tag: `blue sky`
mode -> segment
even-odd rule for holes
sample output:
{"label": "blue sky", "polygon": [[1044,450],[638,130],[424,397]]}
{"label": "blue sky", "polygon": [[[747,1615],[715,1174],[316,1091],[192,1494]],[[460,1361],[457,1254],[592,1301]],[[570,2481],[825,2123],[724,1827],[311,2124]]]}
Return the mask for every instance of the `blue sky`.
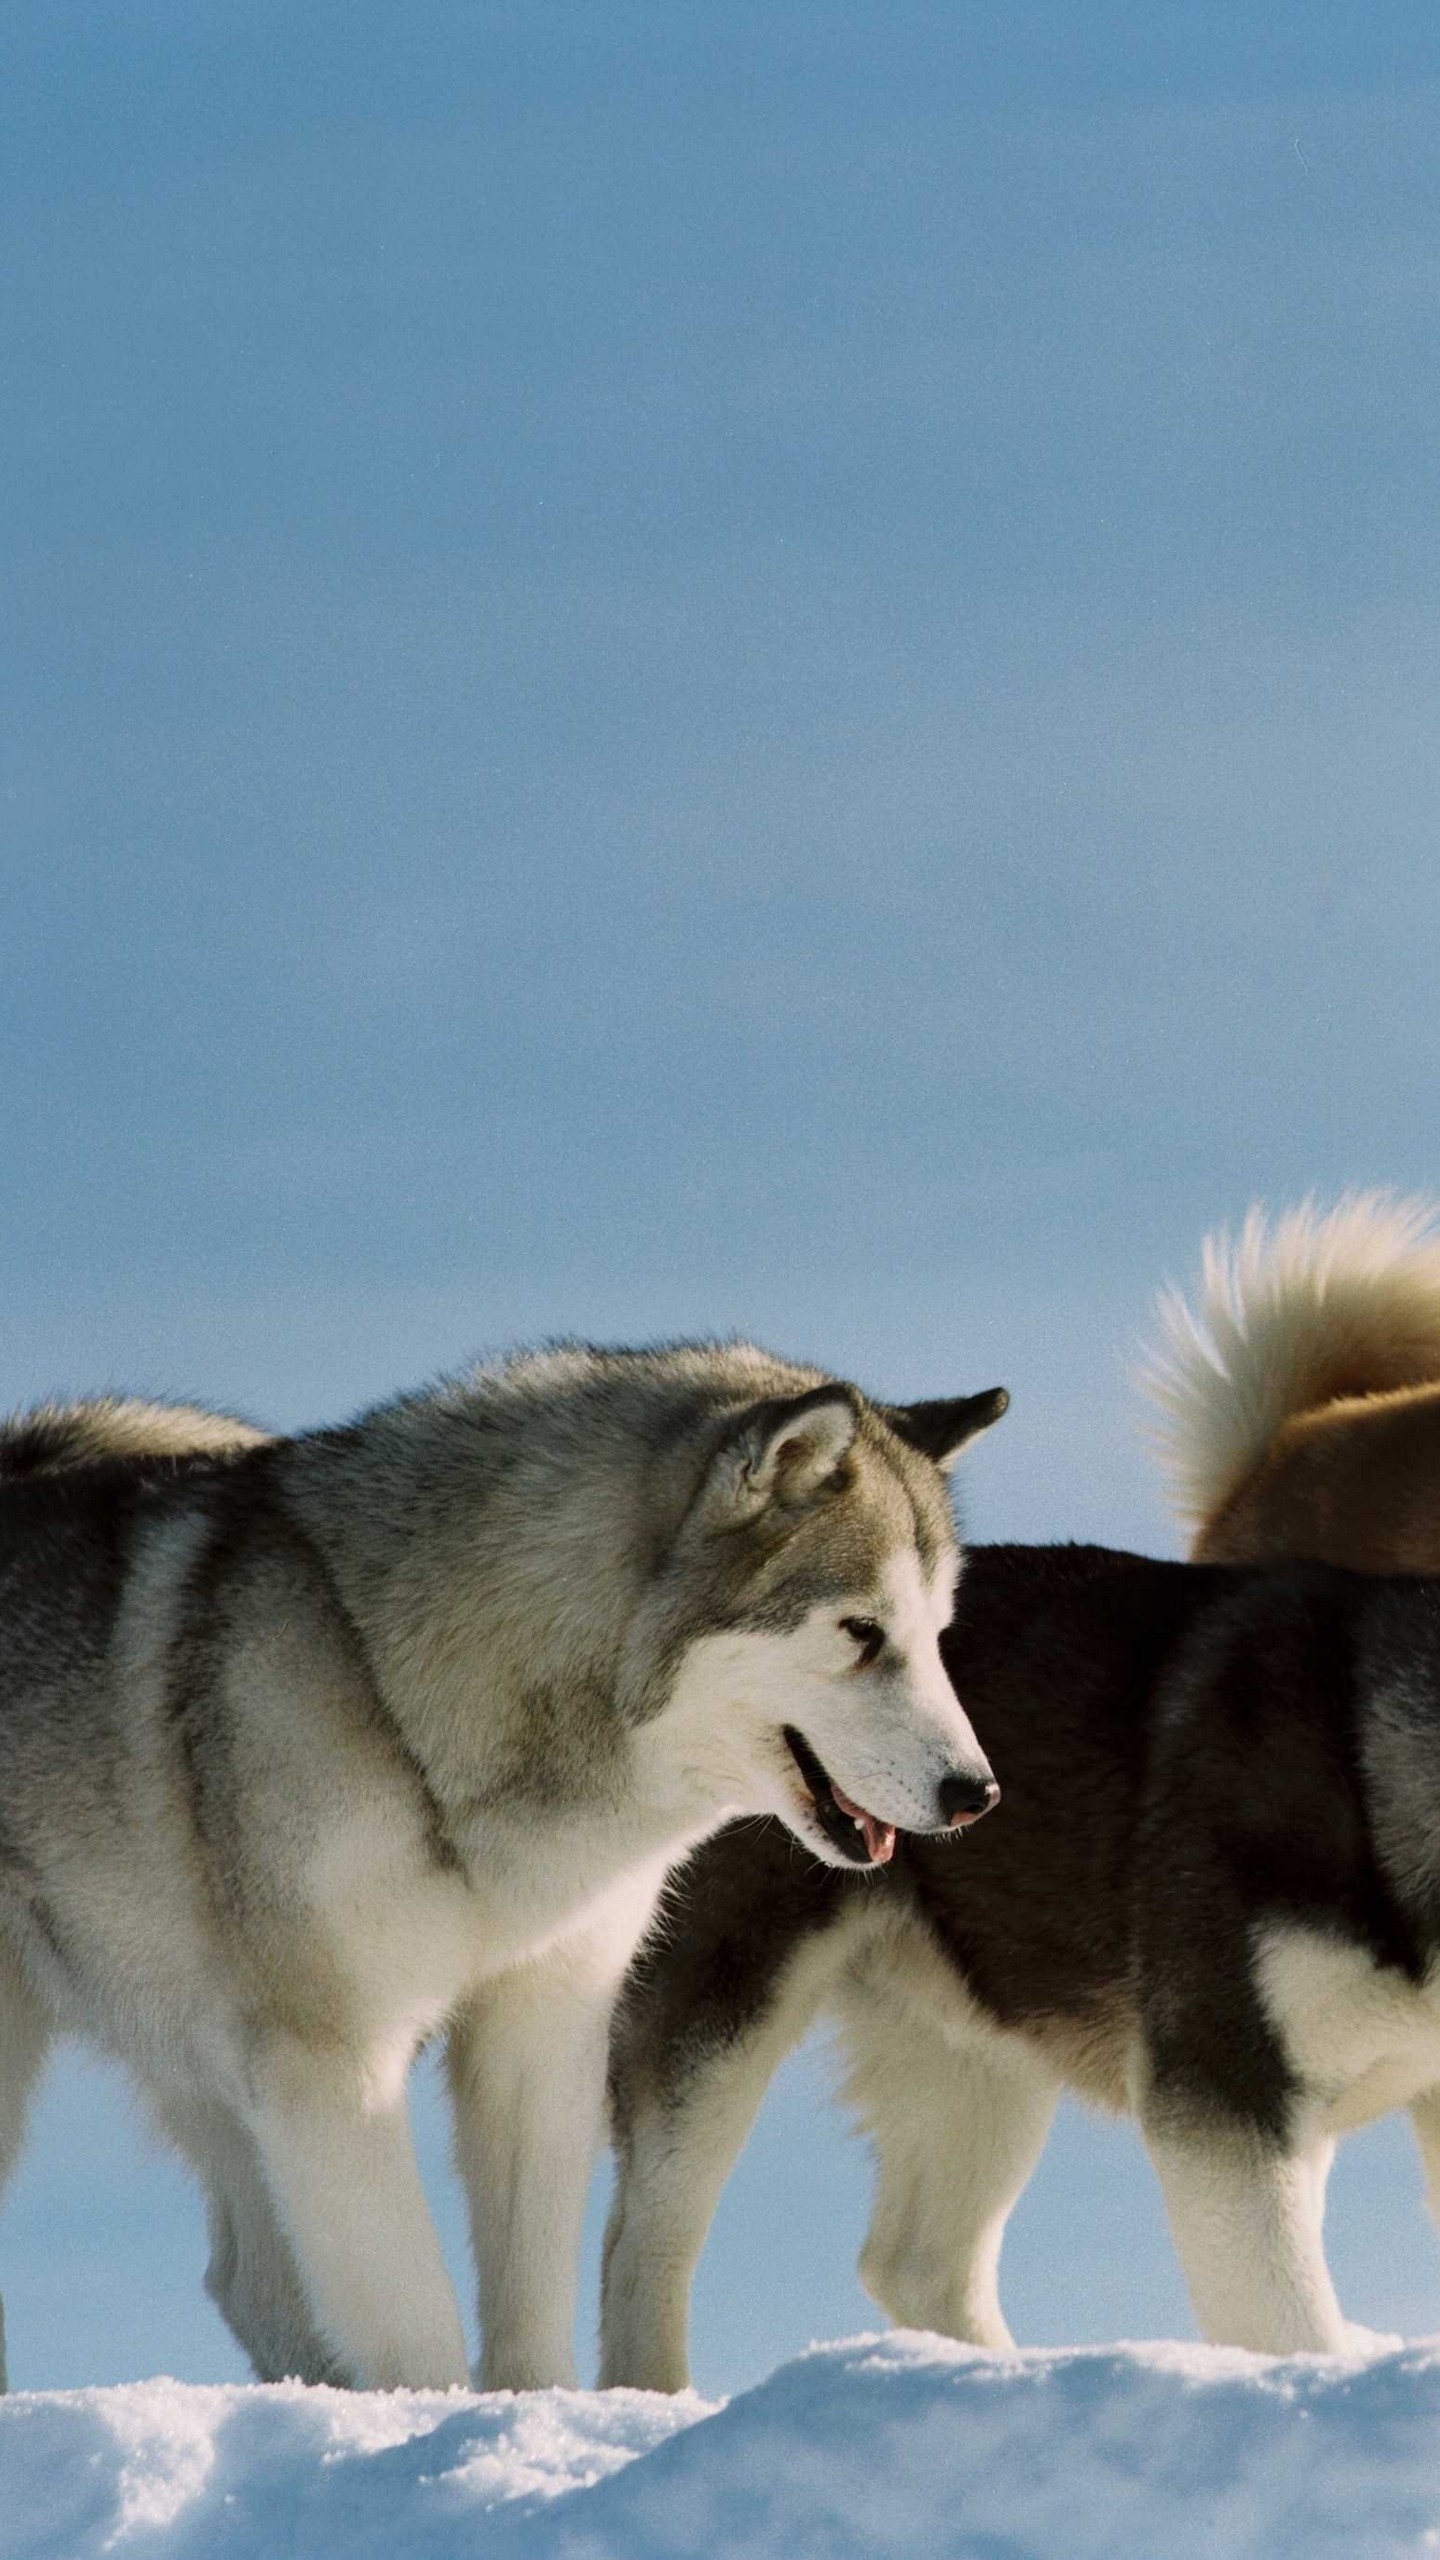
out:
{"label": "blue sky", "polygon": [[[1126,1375],[1154,1288],[1253,1198],[1435,1181],[1440,333],[1440,25],[1421,7],[635,7],[22,5],[1,30],[5,538],[3,1402],[107,1383],[205,1395],[285,1425],[335,1415],[485,1348],[562,1329],[618,1338],[735,1327],[901,1395],[1010,1384],[1014,1411],[968,1469],[974,1535],[1094,1536],[1172,1550]],[[232,2369],[196,2295],[194,2228],[91,2075],[62,2074],[1,2232],[18,2378]],[[810,2331],[853,2323],[864,2166],[814,2105],[805,2065],[737,2184],[701,2287],[702,2364],[729,2383]],[[1121,2136],[1080,2129],[1057,2142],[1015,2240],[1012,2294],[1030,2336],[1173,2326],[1182,2313],[1150,2192]],[[1440,2327],[1402,2141],[1385,2133],[1357,2190],[1353,2307]]]}

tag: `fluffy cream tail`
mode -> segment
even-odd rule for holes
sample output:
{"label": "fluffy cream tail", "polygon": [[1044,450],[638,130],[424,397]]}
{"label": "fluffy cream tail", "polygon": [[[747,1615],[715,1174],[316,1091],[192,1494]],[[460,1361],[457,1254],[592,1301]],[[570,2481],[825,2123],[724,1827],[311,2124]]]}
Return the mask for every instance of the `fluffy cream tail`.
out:
{"label": "fluffy cream tail", "polygon": [[1172,1288],[1157,1301],[1157,1340],[1142,1365],[1140,1380],[1158,1414],[1155,1439],[1173,1503],[1193,1531],[1211,1522],[1255,1469],[1286,1419],[1341,1397],[1379,1393],[1440,1380],[1440,1208],[1431,1201],[1376,1192],[1347,1194],[1326,1213],[1309,1201],[1271,1221],[1258,1206],[1250,1211],[1237,1240],[1225,1229],[1206,1239],[1197,1308]]}

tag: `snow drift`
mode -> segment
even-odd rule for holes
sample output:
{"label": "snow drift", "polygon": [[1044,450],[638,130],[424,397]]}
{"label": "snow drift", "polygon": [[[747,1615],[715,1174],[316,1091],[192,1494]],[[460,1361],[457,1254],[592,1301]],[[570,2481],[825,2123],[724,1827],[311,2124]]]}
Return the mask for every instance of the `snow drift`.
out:
{"label": "snow drift", "polygon": [[194,2387],[163,2381],[85,2392],[18,2395],[0,2407],[0,2560],[418,2560],[895,2560],[1287,2560],[1384,2560],[1440,2550],[1440,2348],[1428,2346],[1345,2363],[1169,2345],[989,2356],[913,2332],[816,2348],[724,2407],[635,2393],[351,2395],[301,2387]]}

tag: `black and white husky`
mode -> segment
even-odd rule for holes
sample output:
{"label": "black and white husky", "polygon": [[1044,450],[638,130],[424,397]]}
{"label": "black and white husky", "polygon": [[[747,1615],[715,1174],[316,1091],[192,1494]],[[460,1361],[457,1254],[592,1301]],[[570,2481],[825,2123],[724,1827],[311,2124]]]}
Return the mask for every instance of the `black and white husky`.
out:
{"label": "black and white husky", "polygon": [[53,2034],[78,2031],[125,2063],[208,2192],[214,2294],[260,2373],[420,2387],[466,2380],[462,2326],[416,2174],[405,2115],[406,2068],[422,2039],[448,2029],[459,2163],[470,2197],[489,2385],[567,2380],[579,2222],[602,2110],[609,2008],[671,1862],[735,1812],[774,1814],[819,1874],[885,1860],[897,1832],[973,1822],[998,1791],[939,1659],[958,1558],[939,1466],[1004,1404],[999,1395],[897,1409],[747,1346],[685,1345],[636,1354],[563,1347],[382,1408],[349,1427],[280,1441],[204,1413],[110,1402],[21,1416],[0,1433],[0,2176],[18,2151],[29,2092]]}
{"label": "black and white husky", "polygon": [[1435,2199],[1440,2189],[1440,1581],[1368,1579],[1324,1564],[1247,1569],[1164,1563],[1090,1547],[971,1549],[941,1653],[1005,1788],[998,1818],[963,1840],[902,1839],[884,1872],[859,1876],[799,1859],[775,1824],[728,1828],[693,1855],[669,1887],[664,1922],[629,1977],[612,2038],[611,2099],[619,2175],[607,2246],[603,2379],[673,2390],[686,2381],[688,2284],[713,2208],[772,2072],[818,2012],[837,2020],[852,2101],[877,2153],[878,2189],[861,2275],[893,2318],[998,2348],[1008,2344],[996,2276],[1005,2222],[1036,2161],[1061,2089],[1139,2115],[1204,2335],[1262,2351],[1339,2350],[1348,2338],[1321,2247],[1325,2179],[1336,2135],[1399,2105],[1410,2108]]}

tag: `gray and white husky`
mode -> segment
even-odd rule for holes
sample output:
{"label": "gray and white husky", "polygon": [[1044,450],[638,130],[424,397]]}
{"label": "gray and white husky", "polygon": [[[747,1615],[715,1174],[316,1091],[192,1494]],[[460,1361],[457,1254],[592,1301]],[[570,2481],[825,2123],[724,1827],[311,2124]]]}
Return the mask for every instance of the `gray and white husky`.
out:
{"label": "gray and white husky", "polygon": [[220,1416],[116,1401],[39,1409],[0,1432],[0,2174],[16,2157],[31,2086],[55,2032],[77,2031],[128,2065],[164,2130],[199,2171],[212,2212],[211,2288],[262,2376],[297,2371],[368,2387],[465,2382],[464,2334],[410,2151],[404,2087],[418,2045],[448,2029],[457,2144],[478,2261],[485,2383],[518,2387],[570,2378],[575,2266],[586,2179],[600,2127],[609,2008],[672,1861],[735,1812],[773,1813],[817,1860],[852,1868],[886,1861],[897,1831],[965,1826],[999,1792],[939,1660],[957,1558],[941,1465],[1004,1404],[999,1395],[897,1408],[748,1346],[689,1344],[633,1353],[562,1346],[382,1407],[350,1427],[277,1440]]}

